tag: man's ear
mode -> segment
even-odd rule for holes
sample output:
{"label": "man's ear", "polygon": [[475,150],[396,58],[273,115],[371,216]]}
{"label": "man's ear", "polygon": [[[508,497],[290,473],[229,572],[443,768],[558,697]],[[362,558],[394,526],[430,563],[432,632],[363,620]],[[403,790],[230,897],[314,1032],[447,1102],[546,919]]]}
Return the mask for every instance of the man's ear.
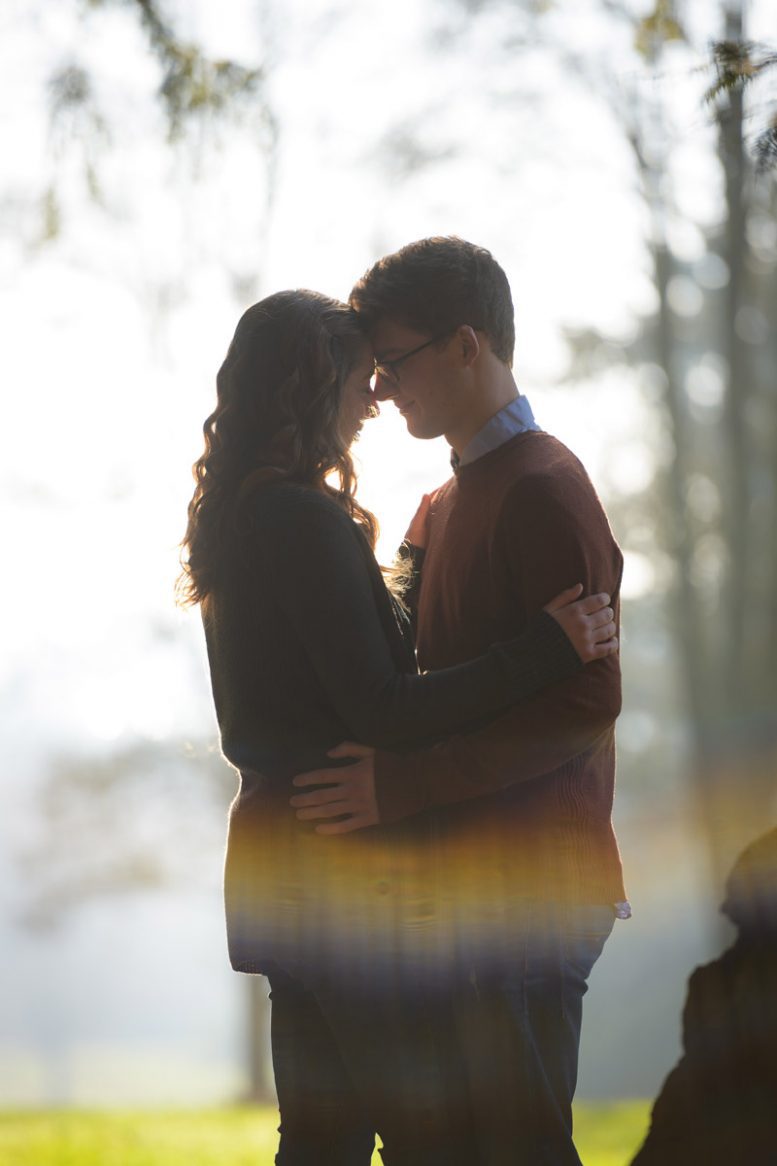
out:
{"label": "man's ear", "polygon": [[457,330],[456,337],[463,366],[470,367],[477,358],[480,352],[481,348],[476,331],[469,325],[461,325]]}

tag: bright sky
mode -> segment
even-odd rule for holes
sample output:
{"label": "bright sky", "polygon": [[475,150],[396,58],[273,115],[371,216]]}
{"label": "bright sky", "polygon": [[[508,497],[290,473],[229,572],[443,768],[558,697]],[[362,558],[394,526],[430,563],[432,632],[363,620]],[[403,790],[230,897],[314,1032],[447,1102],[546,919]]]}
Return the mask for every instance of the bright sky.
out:
{"label": "bright sky", "polygon": [[[613,115],[581,85],[564,82],[558,65],[529,41],[521,74],[499,50],[501,15],[487,15],[476,26],[442,6],[300,3],[269,11],[262,35],[255,5],[235,1],[178,8],[213,51],[246,59],[270,51],[270,98],[281,124],[277,182],[268,219],[266,174],[249,135],[223,135],[194,168],[182,151],[164,153],[148,94],[154,75],[136,28],[120,6],[96,15],[83,30],[76,5],[7,7],[3,19],[3,75],[15,101],[4,103],[0,134],[3,157],[15,159],[7,195],[20,231],[3,239],[4,380],[11,392],[12,440],[4,458],[4,518],[22,570],[4,580],[6,609],[17,613],[6,633],[4,678],[27,673],[34,653],[40,712],[54,735],[110,737],[119,732],[170,733],[185,710],[158,692],[192,691],[148,629],[176,624],[169,592],[202,420],[211,407],[214,375],[241,310],[250,299],[283,286],[311,286],[345,297],[353,280],[382,252],[429,233],[457,233],[491,247],[513,282],[518,334],[517,374],[541,422],[580,452],[600,487],[644,488],[651,475],[642,437],[649,420],[634,382],[620,373],[570,391],[550,388],[566,367],[561,322],[628,335],[653,298],[630,154],[615,132]],[[362,496],[383,521],[382,555],[390,556],[421,493],[448,475],[445,443],[413,443],[389,406],[361,440]],[[54,157],[41,97],[51,68],[75,59],[90,68],[111,139],[97,161],[106,209],[83,197],[84,142],[65,139]],[[39,208],[28,199],[56,174],[63,204],[63,236],[46,247],[33,247]],[[570,45],[600,29],[587,5],[564,8]],[[440,159],[403,173],[400,144],[414,141]],[[686,98],[686,151],[703,152],[705,134]],[[433,36],[446,20],[462,47],[432,55]],[[233,278],[256,281],[248,294],[234,295]]]}

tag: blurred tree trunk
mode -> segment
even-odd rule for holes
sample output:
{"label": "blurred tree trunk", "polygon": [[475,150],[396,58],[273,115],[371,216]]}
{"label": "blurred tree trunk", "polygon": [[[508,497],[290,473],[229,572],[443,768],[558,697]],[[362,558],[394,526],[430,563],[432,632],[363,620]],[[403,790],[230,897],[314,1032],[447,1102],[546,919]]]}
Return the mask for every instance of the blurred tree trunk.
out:
{"label": "blurred tree trunk", "polygon": [[[682,270],[666,241],[661,126],[655,109],[631,137],[652,217],[654,276],[659,302],[655,331],[655,356],[665,373],[664,403],[674,449],[666,484],[666,507],[662,538],[675,563],[677,576],[673,604],[692,732],[692,778],[700,826],[706,838],[713,880],[718,896],[737,852],[773,820],[777,747],[777,667],[775,626],[777,497],[777,437],[773,389],[756,367],[754,331],[760,319],[768,320],[777,302],[776,269],[755,271],[747,226],[757,196],[744,141],[745,112],[742,86],[730,89],[719,115],[718,153],[723,176],[724,203],[719,236],[708,240],[709,249],[725,260],[729,278],[719,301],[708,306],[718,319],[708,335],[689,338],[687,326],[680,328],[672,308],[671,282]],[[705,357],[714,357],[724,379],[723,403],[716,423],[692,417],[686,380],[703,343]],[[698,520],[689,501],[701,481],[716,490],[719,505],[717,521]],[[726,12],[725,40],[741,43],[746,39],[741,6],[730,0]]]}
{"label": "blurred tree trunk", "polygon": [[[769,551],[768,533],[777,527],[775,488],[777,441],[773,394],[770,410],[760,408],[766,386],[759,383],[748,322],[760,310],[756,301],[765,295],[765,320],[772,316],[777,298],[774,271],[760,289],[753,278],[754,262],[747,227],[758,196],[744,142],[745,115],[743,87],[729,89],[728,101],[719,118],[718,149],[724,178],[725,212],[719,249],[728,267],[719,350],[727,371],[722,422],[721,458],[722,522],[725,556],[719,609],[723,627],[721,651],[714,674],[714,697],[705,703],[705,716],[696,717],[697,743],[696,778],[706,816],[713,869],[718,883],[724,878],[739,849],[769,825],[774,813],[774,771],[777,758],[777,661],[767,645],[773,642],[774,596],[777,591],[776,564],[760,561]],[[743,44],[746,38],[741,4],[727,0],[725,40]]]}
{"label": "blurred tree trunk", "polygon": [[246,1102],[250,1104],[274,1104],[276,1100],[269,1057],[270,1039],[270,1003],[268,999],[268,982],[263,976],[245,976],[248,986],[248,1049],[249,1087]]}

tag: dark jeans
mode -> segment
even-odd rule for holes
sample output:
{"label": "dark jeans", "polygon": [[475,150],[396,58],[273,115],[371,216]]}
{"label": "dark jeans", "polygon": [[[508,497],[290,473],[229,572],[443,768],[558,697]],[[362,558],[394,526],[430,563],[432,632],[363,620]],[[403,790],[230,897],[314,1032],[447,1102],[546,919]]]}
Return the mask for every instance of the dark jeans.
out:
{"label": "dark jeans", "polygon": [[516,926],[514,942],[506,943],[495,959],[478,952],[472,981],[475,991],[460,993],[457,1009],[459,1032],[469,1069],[471,1093],[478,1126],[479,1151],[472,1161],[480,1166],[581,1166],[572,1138],[572,1100],[576,1086],[583,997],[587,989],[587,979],[613,927],[614,910],[607,906],[534,904]]}
{"label": "dark jeans", "polygon": [[273,1060],[281,1117],[278,1166],[369,1166],[376,1130],[384,1141],[382,1155],[385,1166],[581,1166],[572,1139],[572,1100],[576,1085],[583,998],[591,969],[613,927],[612,907],[534,904],[514,921],[498,950],[462,951],[458,977],[445,984],[391,975],[331,976],[301,968],[267,969],[271,986]]}
{"label": "dark jeans", "polygon": [[406,977],[331,977],[309,970],[268,968],[272,1005],[272,1052],[281,1119],[277,1166],[369,1166],[376,1130],[383,1140],[382,1158],[386,1166],[475,1166],[477,1153],[467,1096],[467,1078],[457,1045],[450,994],[413,986]]}

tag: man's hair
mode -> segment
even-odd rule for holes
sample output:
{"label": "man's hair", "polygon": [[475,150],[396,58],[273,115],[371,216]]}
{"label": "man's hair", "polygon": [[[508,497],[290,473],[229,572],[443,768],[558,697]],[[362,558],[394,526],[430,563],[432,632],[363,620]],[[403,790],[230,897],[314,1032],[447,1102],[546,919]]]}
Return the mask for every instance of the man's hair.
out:
{"label": "man's hair", "polygon": [[515,339],[513,305],[507,276],[489,251],[456,237],[427,237],[377,261],[353,287],[349,303],[358,312],[368,332],[383,318],[389,318],[419,332],[440,335],[466,323],[487,334],[493,352],[501,360],[511,366]]}

